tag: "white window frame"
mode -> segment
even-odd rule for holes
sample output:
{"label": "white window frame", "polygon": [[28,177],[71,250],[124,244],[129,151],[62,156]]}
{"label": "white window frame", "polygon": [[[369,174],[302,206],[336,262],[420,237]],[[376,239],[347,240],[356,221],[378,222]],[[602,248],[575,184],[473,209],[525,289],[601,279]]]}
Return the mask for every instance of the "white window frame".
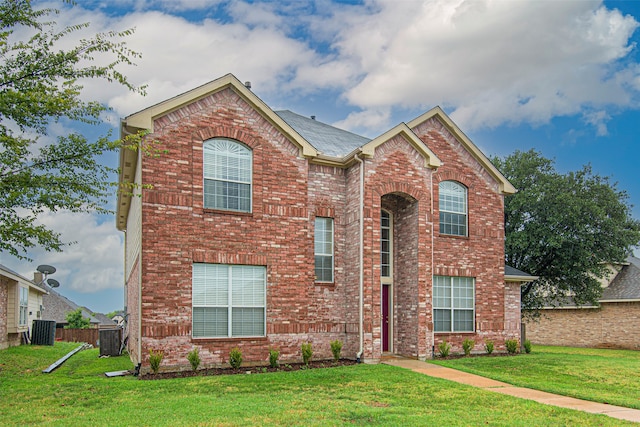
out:
{"label": "white window frame", "polygon": [[[393,280],[393,213],[383,209],[381,212],[381,219],[380,226],[381,230],[380,239],[380,249],[381,257],[380,274],[382,283],[387,284],[391,284]],[[388,231],[388,252],[383,251],[383,243],[385,240],[383,236],[385,230]],[[383,263],[383,253],[388,253],[388,264]],[[388,225],[383,225],[385,214],[388,221]],[[387,274],[384,274],[384,266],[386,265],[388,268]]]}
{"label": "white window frame", "polygon": [[[314,267],[315,281],[322,283],[333,283],[335,278],[334,263],[334,253],[335,247],[334,243],[335,229],[334,219],[329,217],[315,217],[314,234]],[[319,268],[323,271],[327,271],[326,267],[319,266],[319,261],[325,261],[330,259],[330,278],[324,277],[324,275],[319,278],[317,273]],[[330,233],[330,240],[325,239],[328,230]],[[318,234],[323,231],[323,234]]]}
{"label": "white window frame", "polygon": [[[262,337],[266,336],[266,266],[194,263],[192,270],[192,337],[197,339],[218,338],[243,338]],[[243,309],[262,309],[262,330],[256,334],[250,334],[234,333],[234,311]],[[207,334],[204,330],[200,335],[200,327],[196,325],[197,309],[204,309],[209,308],[217,309],[220,314],[226,313],[226,333]],[[238,296],[237,290],[243,275],[243,271],[252,273],[261,276],[259,291],[251,294]],[[215,311],[207,313],[203,310],[202,316],[215,316]],[[234,302],[234,298],[238,299],[243,298],[242,302]],[[216,290],[216,284],[220,285]]]}
{"label": "white window frame", "polygon": [[[475,332],[475,278],[471,277],[443,276],[433,276],[433,311],[434,333]],[[471,313],[471,329],[465,329],[457,327],[456,318],[456,313]],[[448,322],[450,326],[446,329],[438,326],[437,313],[444,314],[448,313]],[[471,287],[471,296],[468,295],[468,286],[463,287],[459,285],[464,281],[467,285],[470,281]],[[464,290],[467,295],[456,295],[456,290]],[[448,302],[443,303],[442,300],[448,300]],[[442,294],[438,289],[443,290]]]}
{"label": "white window frame", "polygon": [[28,309],[29,294],[29,290],[27,287],[19,286],[18,287],[19,296],[18,294],[19,317],[18,324],[20,326],[24,326],[28,324],[28,315],[29,307]]}
{"label": "white window frame", "polygon": [[[468,190],[464,185],[456,181],[447,180],[439,183],[439,228],[440,234],[465,237],[468,236]],[[463,225],[460,221],[453,222],[453,219],[464,217]],[[460,206],[460,208],[455,207]]]}
{"label": "white window frame", "polygon": [[[252,195],[253,191],[252,178],[253,154],[251,149],[244,144],[237,141],[225,138],[213,138],[203,142],[203,204],[205,209],[212,209],[252,213]],[[215,191],[207,192],[207,187],[220,185],[223,191],[216,193]],[[247,197],[241,197],[240,192],[247,193],[247,187],[248,191]],[[244,202],[248,200],[248,206],[241,206]],[[235,195],[229,194],[236,191]]]}

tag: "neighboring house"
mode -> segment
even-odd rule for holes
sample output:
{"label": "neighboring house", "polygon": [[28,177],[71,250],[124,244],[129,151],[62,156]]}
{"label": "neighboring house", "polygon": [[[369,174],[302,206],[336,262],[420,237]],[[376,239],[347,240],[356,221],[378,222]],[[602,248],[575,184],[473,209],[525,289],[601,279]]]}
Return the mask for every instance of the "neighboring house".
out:
{"label": "neighboring house", "polygon": [[68,326],[67,314],[81,308],[83,317],[90,319],[91,328],[112,328],[118,325],[106,316],[92,313],[88,308],[79,306],[44,283],[43,287],[49,292],[43,298],[44,309],[42,319],[45,320],[52,320],[56,322],[56,328],[63,328]]}
{"label": "neighboring house", "polygon": [[[226,363],[231,348],[239,347],[248,363],[266,363],[269,348],[279,349],[282,360],[300,360],[300,344],[311,341],[315,358],[331,358],[329,342],[338,339],[344,343],[342,356],[374,363],[391,353],[420,359],[431,358],[435,347],[444,339],[460,352],[463,339],[475,339],[478,352],[487,338],[504,350],[504,339],[520,337],[520,284],[526,277],[504,275],[504,197],[516,190],[439,107],[370,140],[289,111],[274,111],[232,75],[228,75],[127,117],[122,121],[121,136],[144,131],[149,133],[143,138],[157,155],[122,148],[120,155],[120,182],[125,191],[118,196],[117,228],[125,232],[126,311],[128,316],[128,349],[133,361],[147,371],[149,349],[164,350],[163,367],[179,368],[188,365],[186,355],[197,347],[204,366]],[[130,195],[131,183],[140,185]]]}
{"label": "neighboring house", "polygon": [[24,277],[0,264],[0,350],[12,346],[21,344],[21,334],[26,333],[29,337],[34,319],[41,319],[43,302],[43,297],[46,293],[46,290]]}
{"label": "neighboring house", "polygon": [[630,255],[625,264],[612,266],[611,270],[613,274],[603,284],[603,290],[598,306],[578,306],[571,301],[558,307],[547,307],[542,311],[539,321],[526,321],[526,336],[533,343],[548,345],[556,345],[586,347],[603,347],[640,349],[640,259]]}

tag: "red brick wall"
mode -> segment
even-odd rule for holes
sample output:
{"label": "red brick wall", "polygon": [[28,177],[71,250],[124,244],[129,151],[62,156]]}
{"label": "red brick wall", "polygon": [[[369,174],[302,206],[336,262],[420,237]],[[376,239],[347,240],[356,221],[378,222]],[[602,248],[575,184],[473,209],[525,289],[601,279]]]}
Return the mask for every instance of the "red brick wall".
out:
{"label": "red brick wall", "polygon": [[[331,358],[329,342],[337,338],[344,342],[343,355],[353,358],[358,350],[359,214],[359,181],[361,166],[357,163],[346,169],[311,164],[299,155],[299,149],[231,89],[226,89],[158,119],[151,136],[168,154],[143,159],[142,182],[154,186],[142,192],[141,317],[141,360],[147,366],[149,348],[165,350],[164,366],[187,367],[186,354],[198,346],[204,366],[225,363],[232,348],[239,346],[246,362],[266,363],[270,347],[281,351],[281,360],[301,360],[300,343],[313,342],[315,358]],[[430,356],[432,347],[431,286],[433,274],[468,275],[476,277],[478,331],[472,337],[502,338],[505,319],[503,269],[502,198],[495,183],[437,120],[432,120],[416,128],[417,133],[445,163],[436,173],[426,168],[424,158],[401,136],[378,147],[373,158],[365,160],[364,277],[364,359],[376,361],[381,356],[380,246],[380,210],[383,204],[394,213],[395,222],[395,330],[394,345],[398,353],[421,358]],[[267,267],[267,337],[252,339],[191,339],[191,274],[193,262],[263,265]],[[215,136],[239,140],[253,150],[253,212],[246,214],[203,209],[202,166],[202,142]],[[457,179],[469,187],[470,237],[462,239],[437,235],[437,199],[437,182],[442,179]],[[316,216],[334,217],[335,230],[335,283],[323,284],[314,282],[314,222]],[[458,345],[465,336],[437,335]],[[130,286],[128,304],[130,313],[136,308]],[[137,286],[133,273],[130,284]]]}
{"label": "red brick wall", "polygon": [[[434,224],[433,264],[433,275],[458,276],[474,277],[476,289],[476,331],[472,333],[435,333],[433,346],[444,340],[452,344],[452,352],[462,352],[462,341],[468,338],[476,341],[476,351],[482,348],[482,342],[487,339],[494,340],[497,349],[504,349],[505,302],[504,281],[504,250],[503,197],[499,192],[498,185],[472,155],[459,144],[445,126],[433,117],[413,130],[442,161],[442,166],[433,174],[433,212],[432,216]],[[444,180],[456,180],[468,188],[468,237],[459,237],[440,235],[439,226],[438,183]],[[431,280],[430,274],[428,288],[430,294]],[[433,330],[431,320],[429,320],[429,330]]]}

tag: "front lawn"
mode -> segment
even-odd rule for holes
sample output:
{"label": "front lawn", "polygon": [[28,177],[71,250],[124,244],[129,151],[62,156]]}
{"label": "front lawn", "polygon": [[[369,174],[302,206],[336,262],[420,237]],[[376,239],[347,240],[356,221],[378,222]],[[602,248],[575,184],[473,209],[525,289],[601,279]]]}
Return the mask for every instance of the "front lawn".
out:
{"label": "front lawn", "polygon": [[506,426],[557,425],[604,426],[628,425],[612,418],[538,404],[426,376],[399,368],[382,365],[364,365],[277,373],[189,378],[153,381],[141,381],[131,376],[106,379],[104,372],[132,368],[127,356],[99,359],[97,348],[80,352],[51,374],[41,374],[42,370],[78,345],[57,342],[54,347],[40,346],[23,346],[0,351],[0,425],[52,425],[75,426],[110,425],[173,426],[214,425],[218,426],[275,425],[333,426],[338,425],[502,425]]}
{"label": "front lawn", "polygon": [[433,360],[438,364],[491,378],[512,384],[593,401],[640,409],[640,352],[627,350],[593,349],[546,346],[533,346],[533,353],[507,357],[475,357],[446,360]]}

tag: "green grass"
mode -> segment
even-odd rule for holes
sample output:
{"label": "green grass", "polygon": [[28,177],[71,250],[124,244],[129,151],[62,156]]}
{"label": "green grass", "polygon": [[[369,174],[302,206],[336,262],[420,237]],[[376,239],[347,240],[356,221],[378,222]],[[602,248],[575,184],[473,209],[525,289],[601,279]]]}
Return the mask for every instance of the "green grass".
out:
{"label": "green grass", "polygon": [[477,374],[519,386],[527,387],[573,397],[632,408],[640,409],[640,352],[624,350],[596,349],[543,346],[533,346],[533,353],[507,357],[488,357],[466,358],[451,360],[434,360],[437,364]]}
{"label": "green grass", "polygon": [[543,425],[618,426],[626,423],[612,418],[538,404],[426,376],[403,369],[382,365],[365,365],[278,373],[189,378],[153,381],[142,381],[132,377],[105,378],[104,372],[132,368],[127,356],[99,359],[97,349],[81,351],[51,374],[41,374],[43,369],[74,348],[77,344],[57,343],[54,347],[38,346],[23,346],[0,351],[0,425],[120,426],[127,425],[154,426],[191,426],[206,425],[227,426],[262,425],[330,426],[341,425],[418,425],[474,425],[519,426]]}

